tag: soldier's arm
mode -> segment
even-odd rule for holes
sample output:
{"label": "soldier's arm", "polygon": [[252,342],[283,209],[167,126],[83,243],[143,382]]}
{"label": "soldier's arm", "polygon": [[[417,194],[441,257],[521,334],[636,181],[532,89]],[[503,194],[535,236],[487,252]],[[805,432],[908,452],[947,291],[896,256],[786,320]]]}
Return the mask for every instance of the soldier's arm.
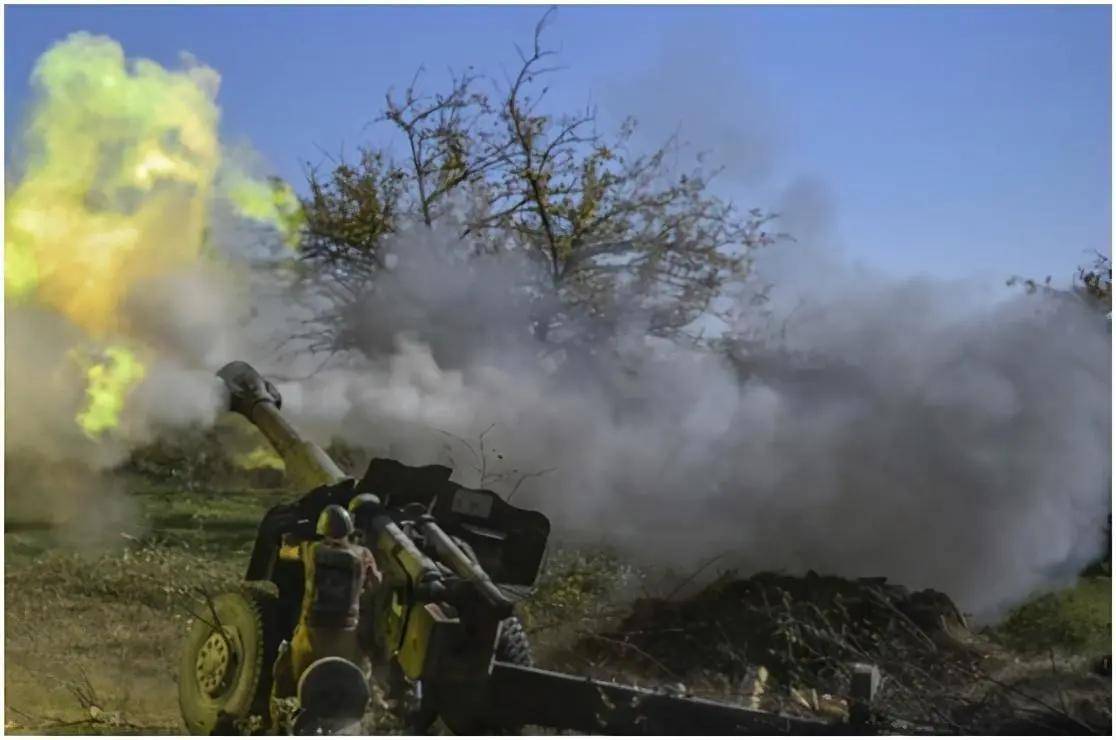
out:
{"label": "soldier's arm", "polygon": [[383,581],[383,577],[381,572],[372,553],[366,548],[362,548],[362,558],[364,566],[364,588],[368,590],[373,590],[379,587]]}

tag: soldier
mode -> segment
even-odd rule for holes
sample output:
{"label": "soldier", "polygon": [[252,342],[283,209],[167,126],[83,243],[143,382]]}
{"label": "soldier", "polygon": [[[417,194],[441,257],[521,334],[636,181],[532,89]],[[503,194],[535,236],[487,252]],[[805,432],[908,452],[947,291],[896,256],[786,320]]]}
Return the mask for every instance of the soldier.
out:
{"label": "soldier", "polygon": [[362,544],[370,544],[363,540],[371,535],[371,525],[376,516],[384,512],[380,497],[370,493],[362,493],[352,498],[349,503],[348,509],[355,529],[354,536],[355,541]]}
{"label": "soldier", "polygon": [[383,579],[370,550],[349,540],[354,531],[349,512],[341,506],[329,505],[320,514],[316,529],[320,539],[285,545],[280,549],[280,558],[302,560],[305,577],[300,617],[288,649],[281,650],[274,669],[273,698],[292,696],[304,671],[316,660],[326,657],[340,657],[355,663],[367,676],[371,669],[359,643],[358,632],[362,595],[377,588]]}

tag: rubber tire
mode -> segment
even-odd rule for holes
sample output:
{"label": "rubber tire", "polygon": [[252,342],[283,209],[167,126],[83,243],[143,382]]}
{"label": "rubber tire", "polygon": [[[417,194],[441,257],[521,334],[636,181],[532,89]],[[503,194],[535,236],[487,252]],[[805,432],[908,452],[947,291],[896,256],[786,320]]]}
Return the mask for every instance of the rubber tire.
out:
{"label": "rubber tire", "polygon": [[517,665],[530,667],[534,665],[533,655],[530,642],[522,623],[518,618],[513,616],[502,622],[500,635],[495,654],[496,660]]}
{"label": "rubber tire", "polygon": [[235,632],[241,653],[236,670],[226,690],[216,698],[210,697],[198,684],[195,667],[198,651],[214,631],[208,605],[191,627],[182,652],[179,669],[179,703],[185,725],[192,735],[235,735],[235,722],[255,715],[262,718],[264,727],[269,726],[269,702],[272,670],[279,641],[276,626],[277,599],[272,595],[252,588],[238,592],[223,593],[213,598],[213,607],[222,626]]}
{"label": "rubber tire", "polygon": [[[522,623],[518,618],[513,616],[506,619],[501,623],[500,635],[495,652],[495,660],[531,668],[534,664],[530,642]],[[522,735],[522,727],[497,727],[469,718],[448,717],[443,714],[441,718],[443,724],[455,735]]]}

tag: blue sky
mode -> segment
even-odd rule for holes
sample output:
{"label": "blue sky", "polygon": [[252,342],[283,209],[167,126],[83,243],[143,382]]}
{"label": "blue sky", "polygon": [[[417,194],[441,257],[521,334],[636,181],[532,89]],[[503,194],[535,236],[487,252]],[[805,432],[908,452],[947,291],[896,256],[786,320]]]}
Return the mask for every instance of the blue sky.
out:
{"label": "blue sky", "polygon": [[[565,68],[551,85],[555,107],[597,103],[605,122],[636,113],[648,144],[675,130],[727,167],[718,189],[740,203],[785,210],[789,229],[888,272],[1001,279],[1010,274],[1066,276],[1094,250],[1111,250],[1111,20],[1108,6],[746,7],[638,7],[570,6],[560,8],[546,36]],[[127,53],[173,65],[184,50],[221,72],[222,133],[228,141],[250,141],[278,173],[300,186],[304,163],[381,138],[384,131],[365,125],[377,115],[388,87],[404,85],[422,63],[436,80],[443,69],[471,65],[496,75],[515,66],[514,43],[526,44],[544,7],[9,6],[5,8],[5,120],[9,143],[28,100],[28,76],[39,53],[78,29],[108,35],[122,43]]]}

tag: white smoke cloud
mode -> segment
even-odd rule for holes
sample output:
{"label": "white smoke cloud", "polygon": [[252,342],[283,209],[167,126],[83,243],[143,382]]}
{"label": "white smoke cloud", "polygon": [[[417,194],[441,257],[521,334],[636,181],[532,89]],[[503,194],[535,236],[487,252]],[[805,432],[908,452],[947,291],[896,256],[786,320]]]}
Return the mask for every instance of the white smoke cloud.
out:
{"label": "white smoke cloud", "polygon": [[[734,366],[722,357],[649,343],[627,345],[625,353],[548,362],[523,327],[523,315],[500,287],[508,265],[463,270],[458,262],[430,259],[448,243],[412,235],[398,252],[402,263],[414,254],[423,270],[400,269],[380,285],[359,324],[371,337],[369,357],[282,387],[290,414],[322,438],[334,433],[412,464],[453,461],[463,482],[478,484],[475,460],[458,438],[474,445],[484,430],[491,484],[506,493],[523,473],[551,471],[524,481],[515,499],[553,517],[559,537],[606,541],[657,563],[676,564],[720,553],[744,569],[815,570],[861,576],[884,575],[911,586],[944,589],[972,612],[987,614],[1067,577],[1099,551],[1101,523],[1108,509],[1110,431],[1108,333],[1103,318],[1083,305],[1021,294],[1005,301],[990,297],[977,286],[926,279],[894,280],[828,265],[828,287],[815,296],[809,282],[811,249],[788,247],[783,262],[804,261],[773,294],[774,325],[786,324],[786,336]],[[410,317],[392,347],[384,346],[403,314]]]}

